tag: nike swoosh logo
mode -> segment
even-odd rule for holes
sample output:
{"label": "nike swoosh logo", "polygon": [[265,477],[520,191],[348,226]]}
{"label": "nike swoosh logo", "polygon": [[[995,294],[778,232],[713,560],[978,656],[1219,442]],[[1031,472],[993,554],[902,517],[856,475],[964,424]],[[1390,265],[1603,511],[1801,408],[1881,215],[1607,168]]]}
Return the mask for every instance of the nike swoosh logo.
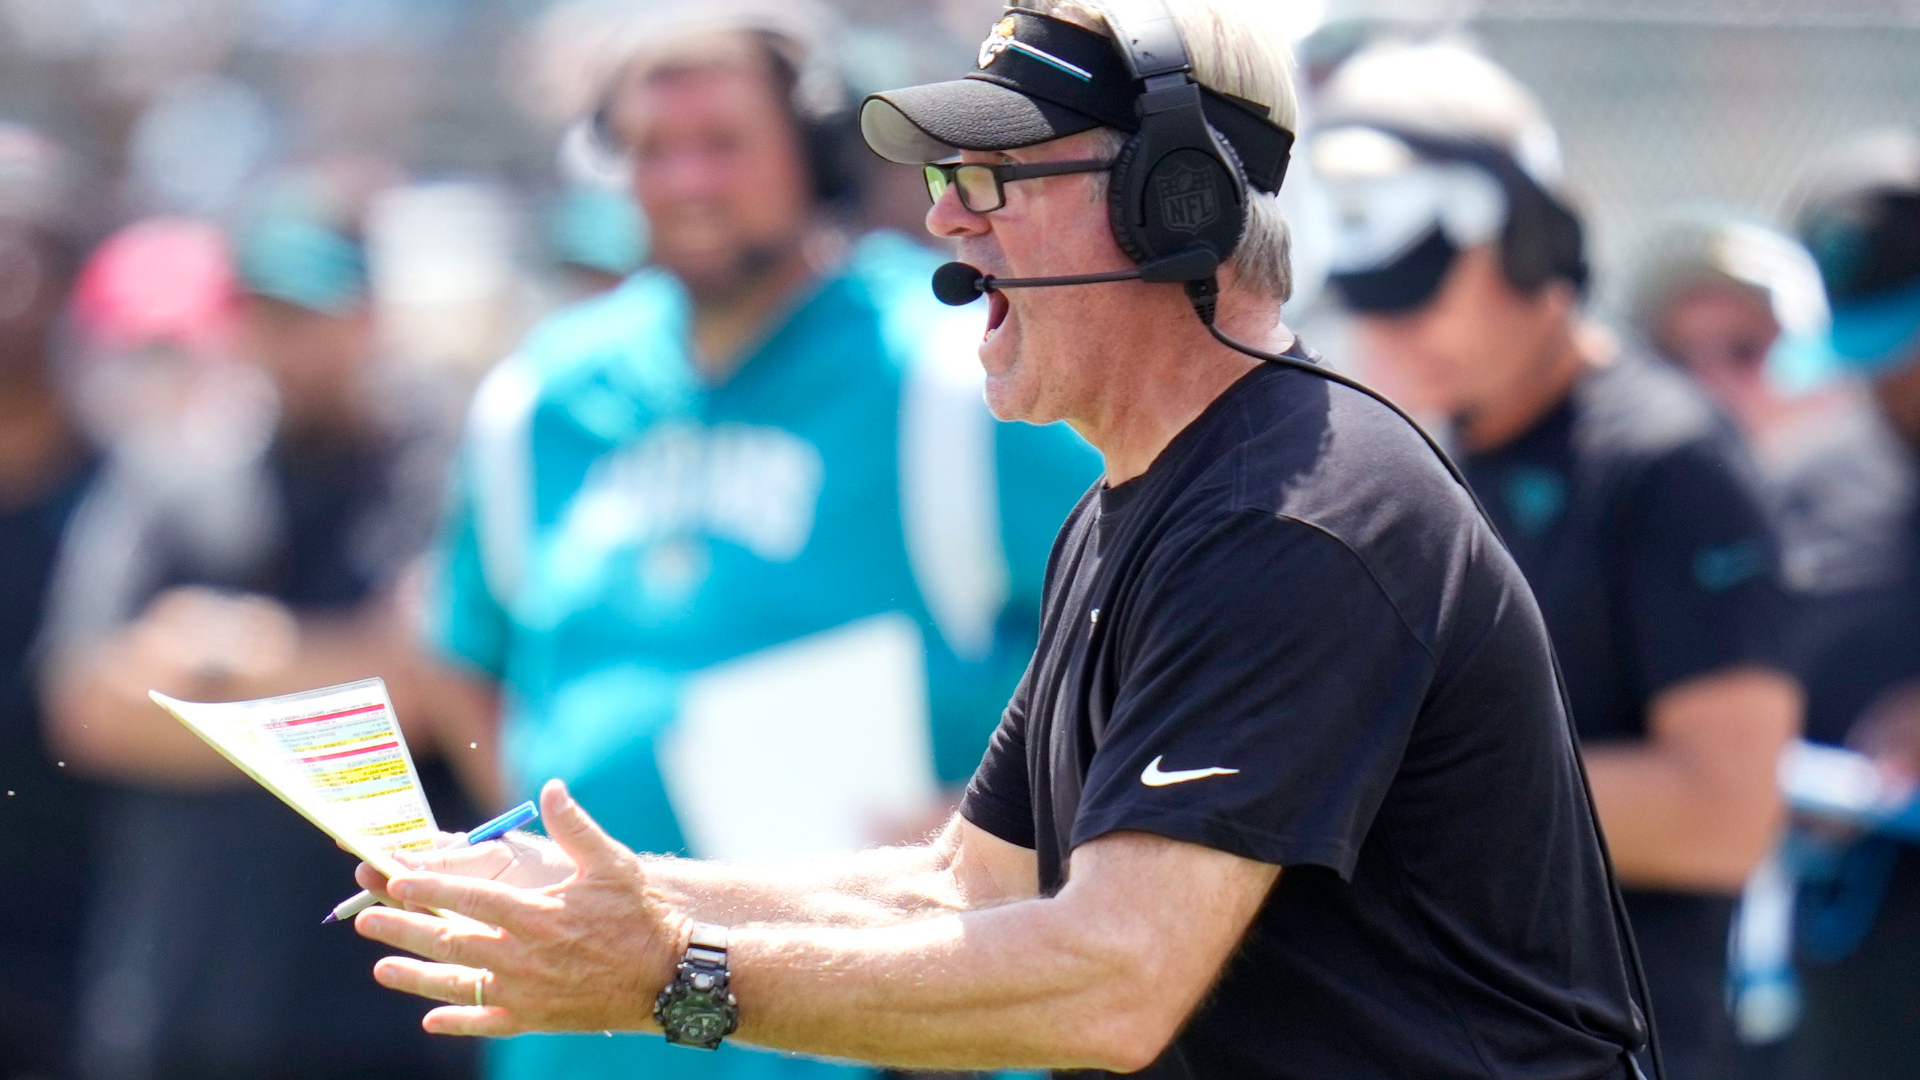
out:
{"label": "nike swoosh logo", "polygon": [[1141,783],[1156,788],[1214,776],[1238,774],[1239,769],[1214,767],[1184,770],[1164,771],[1160,768],[1164,755],[1157,757],[1145,767],[1141,775]]}

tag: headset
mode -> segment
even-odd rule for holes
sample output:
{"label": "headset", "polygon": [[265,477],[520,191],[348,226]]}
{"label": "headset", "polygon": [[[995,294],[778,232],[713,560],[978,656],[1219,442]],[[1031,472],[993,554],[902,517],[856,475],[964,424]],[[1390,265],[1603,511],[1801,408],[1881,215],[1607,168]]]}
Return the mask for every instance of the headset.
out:
{"label": "headset", "polygon": [[[763,54],[794,131],[798,134],[807,166],[811,189],[817,202],[834,209],[847,209],[856,204],[862,191],[855,147],[860,144],[852,86],[844,70],[810,37],[772,14],[747,14],[738,18],[688,26],[688,33],[738,33],[749,37]],[[611,111],[626,65],[622,62],[604,82],[587,126],[596,146],[611,159],[624,159],[628,153],[613,133]]]}
{"label": "headset", "polygon": [[[1394,402],[1363,383],[1307,359],[1266,352],[1230,338],[1215,325],[1219,266],[1233,254],[1244,232],[1248,211],[1248,178],[1238,155],[1203,113],[1201,93],[1178,25],[1164,0],[1110,0],[1104,7],[1111,34],[1140,88],[1137,108],[1141,123],[1116,158],[1109,186],[1109,217],[1119,247],[1138,264],[1135,270],[1070,276],[999,280],[963,263],[947,263],[934,274],[935,295],[946,303],[963,304],[997,288],[1081,284],[1132,279],[1182,283],[1198,317],[1219,343],[1251,357],[1301,371],[1356,391],[1379,403],[1413,427],[1467,496],[1496,539],[1499,531],[1459,467],[1433,437]],[[1576,284],[1585,280],[1578,219],[1506,155],[1490,147],[1462,144],[1450,156],[1484,167],[1514,196],[1501,247],[1512,250],[1509,278],[1537,289],[1557,275],[1577,273]],[[1622,972],[1640,1043],[1648,1049],[1657,1080],[1667,1080],[1646,979],[1584,765],[1576,751],[1575,760],[1594,836],[1601,854],[1613,917],[1629,969]],[[1564,674],[1555,655],[1552,665],[1571,741],[1578,746]],[[1440,146],[1432,137],[1411,136],[1410,145]],[[1636,1072],[1632,1047],[1622,1047],[1623,1056]]]}

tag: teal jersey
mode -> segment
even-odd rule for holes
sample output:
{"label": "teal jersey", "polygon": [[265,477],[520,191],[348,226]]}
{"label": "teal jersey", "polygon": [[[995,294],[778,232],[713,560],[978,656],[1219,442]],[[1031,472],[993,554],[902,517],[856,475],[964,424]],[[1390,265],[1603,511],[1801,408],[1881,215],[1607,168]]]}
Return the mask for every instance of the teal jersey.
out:
{"label": "teal jersey", "polygon": [[[786,798],[748,780],[755,767],[807,772],[820,755],[877,763],[854,779],[820,777],[843,802],[864,783],[899,795],[904,772],[951,788],[969,777],[1035,644],[1044,564],[1057,526],[1101,469],[1096,454],[1068,428],[995,423],[984,406],[976,351],[981,315],[940,306],[927,287],[937,257],[895,235],[862,239],[841,270],[799,303],[723,384],[704,384],[689,357],[689,301],[673,278],[653,271],[550,319],[476,393],[429,611],[436,648],[499,683],[503,702],[500,762],[512,798],[530,797],[548,777],[561,777],[613,835],[637,850],[728,857],[763,854],[753,841],[804,825],[821,789]],[[855,1070],[742,1049],[694,1053],[649,1037],[526,1036],[494,1045],[489,1070],[497,1079],[654,1076],[780,1080]],[[911,671],[861,666],[872,659],[911,657]]]}

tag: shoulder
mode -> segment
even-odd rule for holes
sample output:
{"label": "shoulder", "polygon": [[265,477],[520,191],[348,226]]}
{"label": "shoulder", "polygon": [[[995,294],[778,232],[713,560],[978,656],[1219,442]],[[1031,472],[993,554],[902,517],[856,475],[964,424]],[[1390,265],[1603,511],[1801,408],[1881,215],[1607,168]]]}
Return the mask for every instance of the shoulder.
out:
{"label": "shoulder", "polygon": [[1595,468],[1621,474],[1628,491],[1639,481],[1663,473],[1703,468],[1726,472],[1746,485],[1758,481],[1743,442],[1729,421],[1685,376],[1664,364],[1629,354],[1583,377],[1572,395],[1575,453]]}
{"label": "shoulder", "polygon": [[1383,518],[1409,518],[1433,525],[1468,520],[1473,514],[1471,499],[1415,423],[1366,391],[1294,368],[1259,373],[1261,384],[1241,400],[1244,439],[1231,457],[1231,475],[1222,477],[1221,506],[1231,510],[1249,510],[1291,518],[1335,536],[1356,540],[1377,532]]}

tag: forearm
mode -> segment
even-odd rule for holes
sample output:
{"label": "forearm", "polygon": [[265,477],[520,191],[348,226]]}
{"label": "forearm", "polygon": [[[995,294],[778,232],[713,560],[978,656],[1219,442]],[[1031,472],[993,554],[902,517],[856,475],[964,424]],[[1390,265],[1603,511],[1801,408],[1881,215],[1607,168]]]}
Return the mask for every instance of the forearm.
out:
{"label": "forearm", "polygon": [[[163,714],[145,694],[148,687],[168,688],[167,672],[157,671],[121,649],[110,646],[83,651],[59,666],[46,685],[48,743],[59,760],[79,772],[110,779],[161,782],[180,787],[205,789],[246,784],[246,777],[183,726]],[[174,680],[172,689],[191,689],[192,683]]]}
{"label": "forearm", "polygon": [[1134,998],[1133,988],[1153,985],[1130,959],[1152,951],[1129,949],[1121,933],[1092,930],[1053,900],[1030,900],[994,908],[942,915],[880,929],[750,927],[734,931],[730,949],[743,1022],[737,1038],[768,1047],[911,1068],[1139,1068],[1157,1054],[1171,1032],[1161,1032]]}
{"label": "forearm", "polygon": [[791,924],[833,927],[885,927],[934,913],[961,910],[968,902],[952,871],[952,850],[945,834],[931,843],[870,849],[806,863],[763,867],[744,867],[712,862],[664,857],[643,858],[647,879],[671,904],[703,921],[735,926],[751,923]]}
{"label": "forearm", "polygon": [[[1617,872],[1627,886],[1736,894],[1769,847],[1785,811],[1773,787],[1771,769],[1758,776],[1730,777],[1713,771],[1648,743],[1593,746],[1584,753],[1597,807]],[[1744,789],[1731,797],[1729,789]]]}

